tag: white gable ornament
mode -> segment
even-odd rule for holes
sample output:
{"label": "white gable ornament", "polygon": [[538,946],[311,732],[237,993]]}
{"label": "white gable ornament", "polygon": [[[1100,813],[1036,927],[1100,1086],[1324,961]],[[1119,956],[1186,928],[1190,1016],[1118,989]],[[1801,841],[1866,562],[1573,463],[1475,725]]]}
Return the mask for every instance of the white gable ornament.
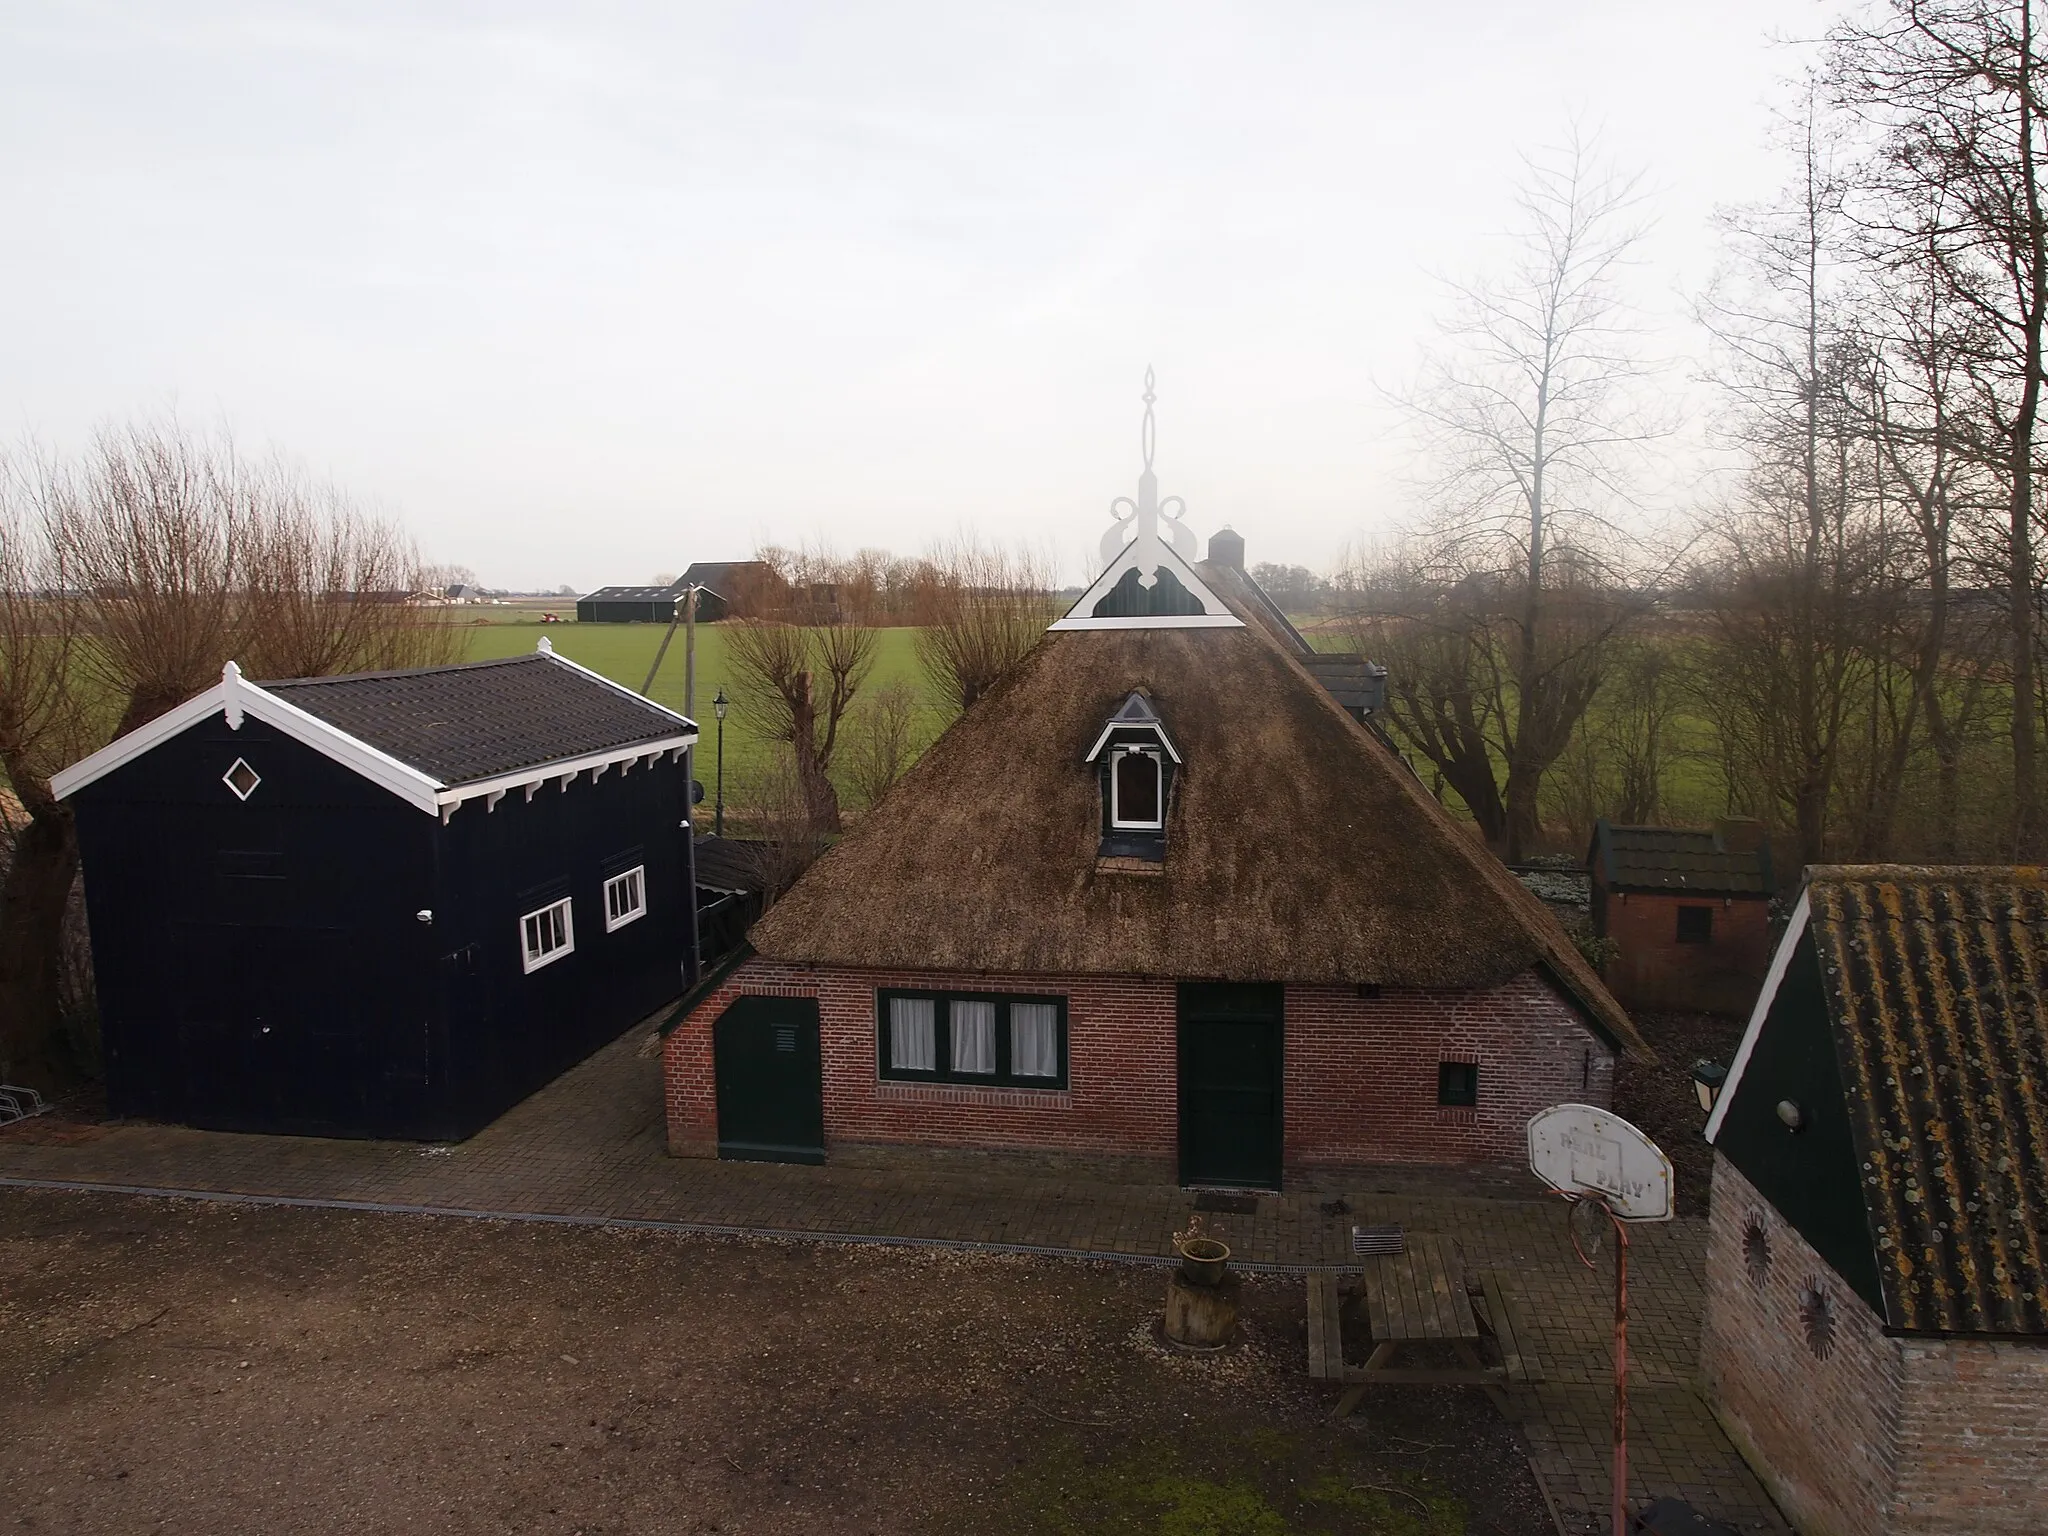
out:
{"label": "white gable ornament", "polygon": [[1111,504],[1112,524],[1100,544],[1104,569],[1064,618],[1050,626],[1052,630],[1243,627],[1195,572],[1196,538],[1181,520],[1186,507],[1182,497],[1158,498],[1155,470],[1154,373],[1148,368],[1145,378],[1145,408],[1141,436],[1143,462],[1136,499],[1120,496]]}

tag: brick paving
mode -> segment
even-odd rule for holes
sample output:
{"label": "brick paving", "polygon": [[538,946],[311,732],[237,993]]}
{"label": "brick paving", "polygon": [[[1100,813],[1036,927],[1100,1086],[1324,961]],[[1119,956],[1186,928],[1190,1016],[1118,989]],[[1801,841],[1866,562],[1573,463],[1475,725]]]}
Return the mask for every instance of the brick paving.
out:
{"label": "brick paving", "polygon": [[[1187,1225],[1196,1196],[1180,1188],[947,1167],[938,1171],[780,1165],[669,1158],[665,1152],[659,1073],[644,1026],[634,1029],[466,1143],[448,1147],[212,1133],[143,1123],[84,1126],[29,1122],[0,1133],[0,1183],[60,1184],[579,1221],[648,1222],[702,1230],[979,1245],[1167,1263],[1174,1229]],[[1287,1268],[1350,1262],[1350,1225],[1387,1223],[1454,1236],[1469,1266],[1508,1270],[1519,1289],[1544,1383],[1508,1389],[1497,1398],[1521,1429],[1571,1536],[1603,1530],[1610,1462],[1612,1293],[1609,1264],[1589,1272],[1574,1253],[1559,1204],[1516,1186],[1387,1169],[1362,1174],[1344,1186],[1259,1197],[1255,1214],[1218,1216],[1243,1264]],[[1631,1499],[1674,1493],[1745,1531],[1788,1530],[1694,1390],[1702,1294],[1705,1221],[1681,1220],[1635,1232],[1631,1290]]]}

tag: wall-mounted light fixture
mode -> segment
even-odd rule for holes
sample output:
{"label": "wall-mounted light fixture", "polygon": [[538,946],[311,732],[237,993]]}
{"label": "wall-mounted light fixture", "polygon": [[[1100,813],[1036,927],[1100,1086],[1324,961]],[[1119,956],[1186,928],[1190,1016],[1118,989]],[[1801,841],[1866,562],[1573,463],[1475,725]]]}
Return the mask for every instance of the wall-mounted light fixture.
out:
{"label": "wall-mounted light fixture", "polygon": [[1777,1116],[1787,1129],[1796,1133],[1805,1128],[1805,1117],[1802,1107],[1795,1101],[1786,1099],[1779,1101],[1775,1108]]}
{"label": "wall-mounted light fixture", "polygon": [[1728,1068],[1701,1058],[1690,1069],[1697,1099],[1702,1112],[1711,1114],[1728,1076]]}

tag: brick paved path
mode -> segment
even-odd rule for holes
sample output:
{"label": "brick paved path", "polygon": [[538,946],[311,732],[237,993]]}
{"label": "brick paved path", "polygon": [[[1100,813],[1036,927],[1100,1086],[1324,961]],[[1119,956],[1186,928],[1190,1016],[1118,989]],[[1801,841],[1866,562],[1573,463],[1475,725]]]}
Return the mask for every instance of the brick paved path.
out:
{"label": "brick paved path", "polygon": [[[670,1159],[664,1151],[658,1063],[642,1050],[647,1030],[637,1028],[467,1142],[453,1147],[220,1134],[143,1123],[80,1128],[33,1121],[0,1133],[0,1180],[592,1221],[643,1221],[715,1230],[1015,1247],[1168,1262],[1173,1230],[1186,1225],[1195,1196],[1177,1187],[954,1171],[922,1172]],[[1558,1203],[1390,1170],[1354,1189],[1261,1196],[1256,1214],[1223,1216],[1236,1255],[1248,1265],[1346,1264],[1352,1223],[1388,1223],[1455,1236],[1469,1266],[1507,1269],[1517,1278],[1547,1381],[1503,1395],[1573,1535],[1601,1531],[1607,1504],[1612,1372],[1610,1271],[1588,1272],[1573,1252]],[[1631,1285],[1631,1483],[1637,1503],[1670,1492],[1745,1530],[1787,1530],[1692,1388],[1701,1306],[1705,1222],[1688,1219],[1637,1231]]]}

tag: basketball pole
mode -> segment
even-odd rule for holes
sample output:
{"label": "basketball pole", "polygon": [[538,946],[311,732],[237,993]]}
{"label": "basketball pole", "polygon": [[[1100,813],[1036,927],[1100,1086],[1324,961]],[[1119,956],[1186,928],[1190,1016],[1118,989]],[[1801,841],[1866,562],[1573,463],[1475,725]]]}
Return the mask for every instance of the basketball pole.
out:
{"label": "basketball pole", "polygon": [[[1608,1218],[1616,1240],[1614,1350],[1615,1373],[1613,1426],[1612,1430],[1613,1486],[1611,1510],[1613,1536],[1629,1536],[1627,1506],[1627,1351],[1629,1238],[1626,1224],[1605,1199],[1593,1194],[1573,1197],[1575,1203],[1593,1204]],[[1590,1270],[1595,1262],[1583,1251],[1575,1224],[1570,1227],[1574,1250]]]}

